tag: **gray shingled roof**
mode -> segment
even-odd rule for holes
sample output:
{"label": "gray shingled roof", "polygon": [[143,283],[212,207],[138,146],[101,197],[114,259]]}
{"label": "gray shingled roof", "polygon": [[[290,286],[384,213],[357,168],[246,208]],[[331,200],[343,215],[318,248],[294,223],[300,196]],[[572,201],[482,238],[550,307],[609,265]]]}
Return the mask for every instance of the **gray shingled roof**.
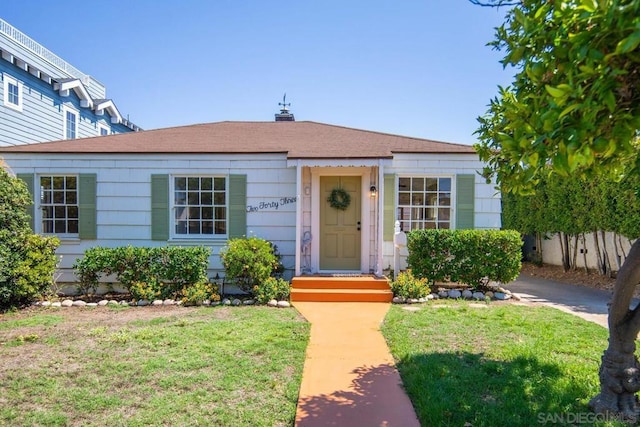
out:
{"label": "gray shingled roof", "polygon": [[449,143],[350,128],[307,121],[289,122],[230,122],[226,121],[151,130],[98,137],[48,142],[0,148],[0,153],[122,153],[168,153],[183,154],[190,153],[233,154],[284,153],[291,159],[389,158],[395,153],[476,153],[472,146],[460,144]]}

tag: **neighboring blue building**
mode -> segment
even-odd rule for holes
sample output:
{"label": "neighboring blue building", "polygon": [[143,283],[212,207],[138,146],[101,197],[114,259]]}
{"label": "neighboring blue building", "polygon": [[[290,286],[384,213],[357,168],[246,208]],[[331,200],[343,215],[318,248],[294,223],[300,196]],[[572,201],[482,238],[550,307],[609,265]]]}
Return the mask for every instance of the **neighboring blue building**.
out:
{"label": "neighboring blue building", "polygon": [[94,78],[81,72],[0,18],[0,147],[26,144],[37,142],[115,134],[140,130],[137,126],[123,118],[114,102],[106,97],[106,87]]}

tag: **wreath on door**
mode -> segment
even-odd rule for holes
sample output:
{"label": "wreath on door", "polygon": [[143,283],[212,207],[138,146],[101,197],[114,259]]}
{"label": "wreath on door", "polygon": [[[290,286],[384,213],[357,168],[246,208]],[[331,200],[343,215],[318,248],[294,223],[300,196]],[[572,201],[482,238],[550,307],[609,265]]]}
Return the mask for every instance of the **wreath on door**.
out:
{"label": "wreath on door", "polygon": [[330,195],[327,199],[331,207],[340,210],[345,210],[350,206],[351,198],[348,192],[341,188],[336,188],[332,190]]}

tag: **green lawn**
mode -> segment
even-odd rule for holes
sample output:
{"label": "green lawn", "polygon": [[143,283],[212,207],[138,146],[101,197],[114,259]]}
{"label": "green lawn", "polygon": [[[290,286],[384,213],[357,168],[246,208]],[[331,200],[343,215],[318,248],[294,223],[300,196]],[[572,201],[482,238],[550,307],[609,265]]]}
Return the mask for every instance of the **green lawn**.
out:
{"label": "green lawn", "polygon": [[423,426],[514,426],[551,425],[563,420],[571,425],[594,419],[587,406],[589,399],[597,394],[599,360],[606,346],[608,333],[605,328],[552,308],[513,305],[504,303],[472,304],[465,302],[433,302],[414,312],[405,310],[400,306],[392,306],[383,326],[383,331],[395,358],[405,386]]}
{"label": "green lawn", "polygon": [[[0,316],[0,425],[95,426],[197,425],[236,426],[292,426],[310,326],[294,310],[262,307],[217,307],[213,308],[147,307],[143,308],[55,309],[24,310]],[[499,303],[483,304],[447,301],[421,305],[419,311],[408,311],[394,304],[382,327],[397,364],[422,426],[523,426],[565,423],[589,425],[587,401],[597,393],[599,360],[608,340],[606,329],[555,309]]]}
{"label": "green lawn", "polygon": [[0,425],[65,426],[69,425],[116,426],[170,425],[175,426],[287,426],[293,423],[305,352],[309,334],[309,325],[292,309],[277,309],[261,307],[167,308],[166,308],[28,310],[0,316]]}

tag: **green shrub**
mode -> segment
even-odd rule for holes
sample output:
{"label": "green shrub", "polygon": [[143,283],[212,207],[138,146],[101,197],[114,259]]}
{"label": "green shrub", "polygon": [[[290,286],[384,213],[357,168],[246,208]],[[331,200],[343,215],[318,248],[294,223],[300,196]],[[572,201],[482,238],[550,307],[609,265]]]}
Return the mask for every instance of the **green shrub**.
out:
{"label": "green shrub", "polygon": [[86,250],[82,259],[77,259],[73,266],[76,276],[79,280],[77,289],[80,294],[87,295],[91,293],[95,293],[98,286],[101,275],[109,275],[115,273],[115,267],[113,259],[114,250],[109,248],[99,247],[94,247]]}
{"label": "green shrub", "polygon": [[430,287],[426,278],[417,278],[413,276],[412,272],[409,270],[405,272],[400,272],[395,280],[391,282],[391,289],[394,295],[394,296],[409,299],[416,299],[426,297],[430,292]]}
{"label": "green shrub", "polygon": [[408,246],[409,254],[407,261],[409,267],[417,277],[428,278],[432,281],[449,281],[467,284],[475,288],[485,286],[491,281],[507,283],[515,279],[520,272],[521,264],[521,249],[522,241],[519,232],[508,230],[418,230],[408,233]]}
{"label": "green shrub", "polygon": [[[46,237],[31,233],[16,252],[17,260],[9,272],[11,282],[5,282],[4,286],[0,282],[0,307],[5,306],[22,305],[48,294],[53,285],[54,275],[57,265],[57,258],[55,253],[60,241],[55,237]],[[6,295],[7,299],[2,297]],[[6,287],[10,283],[10,287]]]}
{"label": "green shrub", "polygon": [[240,289],[245,292],[252,292],[255,286],[259,285],[283,269],[277,255],[277,248],[271,243],[263,239],[256,237],[230,239],[225,247],[220,252],[220,258],[225,269],[226,277],[233,280]]}
{"label": "green shrub", "polygon": [[56,267],[56,261],[55,251],[60,243],[56,237],[44,237],[32,233],[26,208],[33,203],[27,187],[21,180],[10,175],[4,168],[0,165],[0,310],[4,310],[12,307],[26,304],[48,293],[53,284],[53,277]]}
{"label": "green shrub", "polygon": [[253,291],[253,295],[258,303],[264,304],[271,300],[288,300],[290,295],[290,283],[281,278],[269,277],[266,280],[259,284],[254,286]]}
{"label": "green shrub", "polygon": [[156,283],[160,297],[165,298],[172,297],[177,298],[183,287],[195,283],[203,283],[207,281],[207,272],[210,249],[202,247],[162,247],[154,248],[125,246],[114,248],[95,247],[86,250],[83,258],[76,260],[74,268],[80,283],[78,288],[81,293],[86,294],[91,290],[95,292],[101,276],[115,274],[117,281],[130,291],[133,284],[144,283],[148,284]]}
{"label": "green shrub", "polygon": [[214,301],[220,301],[220,297],[217,285],[209,283],[198,283],[183,287],[181,294],[182,294],[182,300],[185,305],[195,305],[202,304],[205,300]]}
{"label": "green shrub", "polygon": [[129,288],[130,293],[132,298],[137,301],[141,300],[145,300],[152,301],[156,299],[161,298],[161,292],[160,285],[154,281],[148,282],[136,282],[132,284]]}

